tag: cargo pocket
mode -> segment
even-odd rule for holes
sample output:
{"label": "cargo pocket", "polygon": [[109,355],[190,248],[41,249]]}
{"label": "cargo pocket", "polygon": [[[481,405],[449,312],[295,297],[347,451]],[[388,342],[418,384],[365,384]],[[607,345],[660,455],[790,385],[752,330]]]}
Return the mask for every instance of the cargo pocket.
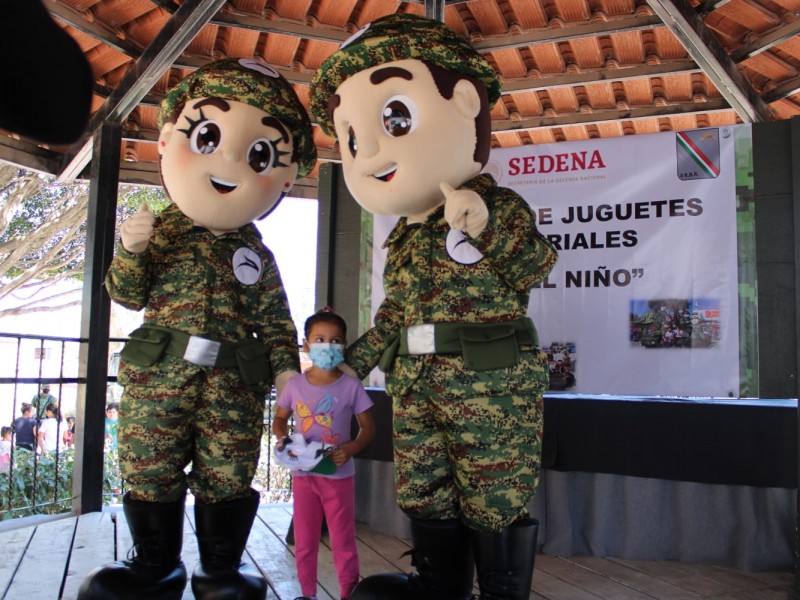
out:
{"label": "cargo pocket", "polygon": [[130,338],[123,348],[120,354],[121,358],[128,362],[141,366],[148,367],[158,363],[161,359],[171,339],[171,334],[167,331],[142,327],[130,333]]}
{"label": "cargo pocket", "polygon": [[242,381],[248,386],[255,386],[264,385],[271,380],[271,370],[268,359],[268,353],[267,346],[259,342],[255,342],[240,346],[235,349],[236,362],[239,370]]}
{"label": "cargo pocket", "polygon": [[480,371],[513,367],[519,361],[519,349],[514,327],[510,325],[498,325],[489,327],[484,326],[471,328],[467,325],[459,329],[459,335],[464,363],[469,368],[476,371]]}

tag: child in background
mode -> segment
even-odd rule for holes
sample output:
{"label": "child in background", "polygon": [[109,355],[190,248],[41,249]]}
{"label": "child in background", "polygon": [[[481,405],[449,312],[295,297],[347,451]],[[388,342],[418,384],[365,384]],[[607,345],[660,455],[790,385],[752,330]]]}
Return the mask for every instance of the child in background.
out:
{"label": "child in background", "polygon": [[12,427],[8,426],[3,426],[0,429],[0,473],[8,473],[10,469],[11,457],[12,435]]}
{"label": "child in background", "polygon": [[[297,470],[293,471],[294,529],[298,578],[304,595],[300,600],[316,600],[318,554],[323,516],[327,522],[342,600],[346,600],[359,580],[359,565],[355,537],[354,482],[355,467],[352,458],[369,444],[374,434],[374,423],[371,411],[372,403],[359,380],[342,372],[337,366],[344,361],[346,325],[343,319],[328,309],[322,309],[305,321],[303,348],[312,362],[312,367],[289,381],[278,400],[276,414],[271,427],[278,440],[276,448],[282,450],[289,431],[288,421],[292,413],[296,415],[296,431],[302,433],[307,442],[322,442],[336,446],[330,456],[337,469],[333,474],[325,475]],[[350,426],[354,414],[360,428],[355,439],[350,440]]]}
{"label": "child in background", "polygon": [[66,420],[67,425],[63,433],[63,440],[65,448],[74,448],[75,421],[75,416],[68,416]]}

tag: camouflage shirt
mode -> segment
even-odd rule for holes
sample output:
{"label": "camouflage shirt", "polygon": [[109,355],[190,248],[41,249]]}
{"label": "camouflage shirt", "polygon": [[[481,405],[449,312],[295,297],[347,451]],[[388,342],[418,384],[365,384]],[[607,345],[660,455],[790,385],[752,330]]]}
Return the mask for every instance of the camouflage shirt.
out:
{"label": "camouflage shirt", "polygon": [[[388,251],[384,273],[385,299],[375,316],[375,326],[347,349],[347,362],[363,378],[375,367],[384,351],[400,327],[426,323],[449,322],[479,323],[511,320],[526,316],[531,288],[546,277],[556,263],[557,253],[550,243],[537,231],[533,212],[523,198],[510,189],[498,187],[491,175],[480,175],[461,186],[478,193],[487,205],[489,216],[488,224],[478,238],[461,241],[455,238],[460,233],[449,228],[442,205],[422,224],[410,224],[402,217],[384,244]],[[481,254],[467,255],[469,264],[455,260],[451,255],[458,256],[452,247],[468,243]]]}
{"label": "camouflage shirt", "polygon": [[269,346],[271,367],[274,374],[299,370],[297,332],[291,317],[286,296],[275,260],[270,250],[263,245],[260,234],[254,225],[248,224],[237,231],[216,236],[204,228],[196,226],[172,203],[156,219],[150,243],[143,254],[131,254],[119,244],[105,281],[110,297],[116,302],[135,311],[145,308],[145,323],[176,329],[187,333],[224,341],[239,342],[255,337]]}

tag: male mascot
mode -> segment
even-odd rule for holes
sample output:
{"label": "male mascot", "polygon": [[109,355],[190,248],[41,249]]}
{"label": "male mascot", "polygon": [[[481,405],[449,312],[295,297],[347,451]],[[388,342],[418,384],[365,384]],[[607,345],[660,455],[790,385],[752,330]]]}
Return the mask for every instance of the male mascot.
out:
{"label": "male mascot", "polygon": [[357,202],[371,213],[401,216],[385,244],[388,250],[384,275],[385,299],[375,317],[375,325],[347,350],[347,363],[362,377],[378,364],[387,373],[386,390],[392,396],[396,482],[399,505],[410,518],[416,573],[369,576],[356,589],[350,600],[470,599],[475,565],[482,600],[529,598],[538,526],[524,508],[535,493],[539,478],[543,413],[542,393],[548,386],[548,367],[531,320],[526,317],[531,287],[546,277],[557,260],[555,249],[538,233],[533,212],[520,196],[480,173],[489,156],[491,131],[489,110],[500,94],[499,78],[488,63],[459,35],[442,23],[407,13],[377,19],[362,29],[321,65],[312,83],[311,110],[322,127],[340,141],[345,182]]}
{"label": "male mascot", "polygon": [[96,570],[81,584],[80,600],[181,599],[187,578],[181,555],[186,488],[193,493],[200,562],[191,579],[196,599],[264,599],[267,585],[258,572],[241,567],[241,558],[259,503],[259,494],[250,488],[259,457],[265,396],[273,382],[279,387],[299,370],[298,340],[276,263],[252,222],[269,214],[298,179],[312,170],[316,157],[309,118],[289,83],[270,67],[252,60],[227,59],[210,63],[186,77],[168,92],[160,107],[158,148],[162,181],[172,203],[156,217],[144,206],[121,226],[121,240],[105,282],[112,299],[131,309],[145,309],[144,326],[133,332],[123,351],[118,380],[125,388],[119,415],[119,452],[122,474],[130,490],[123,498],[123,508],[134,543],[134,555]]}

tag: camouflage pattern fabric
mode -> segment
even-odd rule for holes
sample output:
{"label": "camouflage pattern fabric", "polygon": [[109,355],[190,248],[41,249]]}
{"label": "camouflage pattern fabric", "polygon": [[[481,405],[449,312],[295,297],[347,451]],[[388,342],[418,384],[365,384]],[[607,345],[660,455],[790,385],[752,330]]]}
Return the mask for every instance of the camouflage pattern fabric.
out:
{"label": "camouflage pattern fabric", "polygon": [[[272,374],[299,370],[297,335],[279,273],[272,253],[263,245],[259,231],[250,223],[237,231],[217,236],[194,225],[175,205],[170,205],[157,217],[148,250],[138,256],[118,247],[106,278],[106,286],[113,300],[133,310],[145,309],[144,322],[218,340],[233,342],[257,339],[267,346]],[[165,501],[160,494],[172,496],[174,483],[180,476],[178,464],[188,459],[194,446],[198,452],[194,468],[207,469],[210,458],[198,454],[205,448],[214,447],[204,435],[218,436],[229,428],[242,428],[253,435],[245,442],[234,435],[231,446],[244,445],[257,461],[266,386],[259,394],[247,391],[237,371],[200,367],[179,358],[165,357],[160,364],[146,368],[122,360],[118,381],[125,387],[120,409],[120,452],[123,477],[132,484],[134,498],[150,501]],[[225,498],[232,486],[227,482],[223,488],[203,488],[224,477],[190,476],[195,496],[212,501]],[[150,432],[144,439],[150,451],[161,457],[162,474],[151,478],[155,467],[132,457],[142,450],[134,440],[145,428]],[[174,434],[176,416],[197,428],[193,438]],[[233,465],[240,457],[229,447],[218,459]],[[233,472],[247,479],[251,468],[244,458]],[[246,284],[236,278],[234,256],[239,267],[246,262]],[[176,403],[178,415],[171,414],[170,403]],[[160,443],[153,442],[152,435],[164,438]],[[198,423],[217,423],[204,429]],[[233,424],[247,411],[242,423]],[[244,490],[252,480],[241,481]],[[136,470],[145,466],[144,475]]]}
{"label": "camouflage pattern fabric", "polygon": [[354,74],[381,64],[408,59],[417,59],[472,78],[484,84],[487,88],[490,107],[500,98],[500,83],[498,75],[488,62],[463,38],[447,25],[436,20],[412,14],[393,14],[375,20],[367,25],[340,46],[339,50],[324,61],[317,71],[311,85],[310,110],[324,131],[331,136],[335,135],[334,126],[328,115],[328,101],[343,81]]}
{"label": "camouflage pattern fabric", "polygon": [[[253,394],[245,387],[235,370],[203,367],[166,355],[161,362],[144,370],[123,362],[119,381],[126,387],[120,406],[118,438],[118,453],[122,475],[134,499],[153,502],[170,502],[180,500],[188,486],[199,501],[211,503],[248,497],[257,466],[263,429],[264,394]],[[191,462],[191,469],[187,476],[184,470]]]}
{"label": "camouflage pattern fabric", "polygon": [[50,394],[42,392],[42,393],[34,395],[31,401],[32,406],[36,409],[34,417],[38,420],[43,420],[46,416],[46,407],[50,404],[58,405],[58,402],[56,398]]}
{"label": "camouflage pattern fabric", "polygon": [[[473,530],[500,531],[519,518],[527,515],[526,506],[537,490],[540,471],[543,416],[542,394],[548,387],[548,373],[546,355],[534,349],[523,353],[517,365],[511,368],[477,372],[466,368],[460,356],[433,355],[424,360],[427,364],[425,377],[418,379],[405,396],[393,399],[393,416],[396,481],[399,507],[412,517],[423,519],[461,519]],[[411,357],[400,357],[397,361],[405,361]]]}
{"label": "camouflage pattern fabric", "polygon": [[[466,369],[461,356],[418,355],[398,356],[387,373],[386,388],[395,403],[396,464],[400,502],[414,518],[452,518],[455,505],[474,528],[498,531],[514,520],[535,492],[540,460],[541,394],[547,389],[548,373],[545,354],[528,346],[515,367],[482,371]],[[483,323],[512,320],[526,316],[530,290],[553,269],[558,253],[536,228],[535,217],[527,203],[512,190],[498,187],[490,175],[480,175],[461,187],[477,191],[489,208],[489,221],[481,236],[468,242],[484,256],[470,265],[455,261],[448,253],[446,239],[451,233],[441,206],[424,223],[411,225],[401,218],[384,245],[388,248],[384,279],[386,298],[375,315],[375,325],[347,349],[347,363],[363,378],[375,367],[401,327],[425,323]],[[502,462],[507,477],[483,467],[491,461]],[[441,486],[439,496],[431,492]]]}
{"label": "camouflage pattern fabric", "polygon": [[180,81],[176,86],[169,90],[161,104],[158,116],[159,131],[165,122],[176,117],[188,100],[199,98],[218,98],[241,102],[258,108],[279,119],[293,135],[293,159],[299,163],[298,178],[303,177],[312,171],[316,162],[316,151],[310,119],[291,84],[275,70],[263,63],[250,59],[223,59],[205,65]]}

